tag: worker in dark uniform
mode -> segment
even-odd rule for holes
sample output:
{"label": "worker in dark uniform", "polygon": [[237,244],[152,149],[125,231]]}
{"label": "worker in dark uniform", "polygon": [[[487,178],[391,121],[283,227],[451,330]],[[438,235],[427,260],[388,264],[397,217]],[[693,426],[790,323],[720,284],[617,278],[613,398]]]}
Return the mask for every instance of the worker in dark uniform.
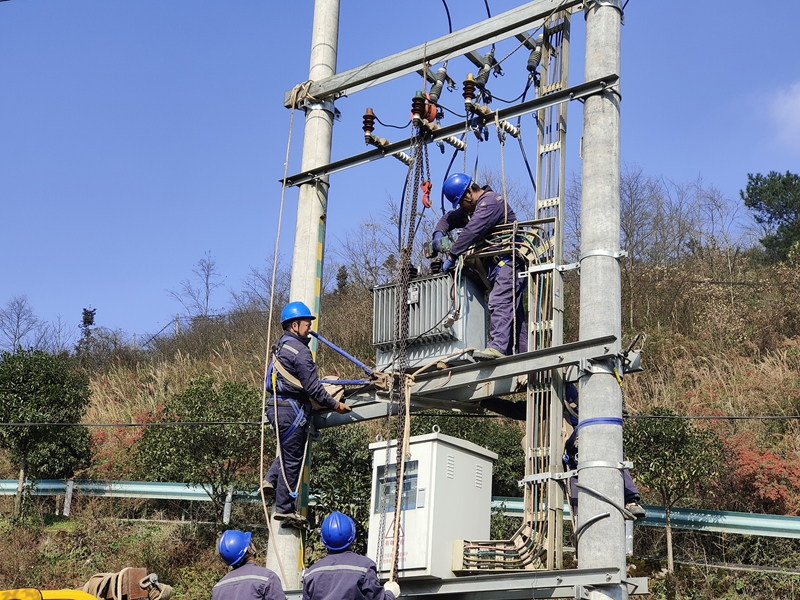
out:
{"label": "worker in dark uniform", "polygon": [[303,575],[303,600],[395,600],[400,594],[399,585],[395,582],[387,582],[382,586],[379,581],[375,562],[364,556],[357,554],[350,549],[355,538],[356,528],[354,521],[348,516],[340,512],[333,512],[325,518],[322,525],[321,534],[323,544],[328,550],[328,554],[306,570]]}
{"label": "worker in dark uniform", "polygon": [[[565,388],[566,405],[570,408],[565,410],[565,418],[574,429],[565,441],[563,462],[566,471],[578,469],[578,432],[579,428],[578,407],[578,390],[572,382],[567,382]],[[483,408],[513,419],[522,421],[526,420],[527,402],[523,401],[516,402],[496,397],[482,399],[479,405]],[[639,520],[646,518],[646,512],[640,504],[640,494],[628,468],[622,469],[625,507],[631,520]],[[573,515],[577,516],[578,498],[577,477],[570,477],[569,482],[570,504]]]}
{"label": "worker in dark uniform", "polygon": [[306,519],[296,511],[297,489],[306,448],[309,419],[313,400],[321,407],[342,414],[350,412],[350,408],[332,397],[320,383],[315,363],[309,347],[311,324],[315,318],[308,307],[301,302],[291,302],[284,307],[281,314],[281,321],[284,333],[272,351],[272,359],[267,370],[266,385],[272,396],[267,402],[267,417],[277,437],[277,455],[262,483],[262,488],[265,498],[275,500],[273,519],[285,521],[284,525],[303,526]]}
{"label": "worker in dark uniform", "polygon": [[272,571],[257,565],[254,561],[255,550],[250,543],[252,533],[235,530],[228,530],[223,533],[218,542],[218,551],[220,556],[232,570],[223,577],[214,587],[212,591],[212,600],[286,600],[286,596],[283,590],[278,575]]}
{"label": "worker in dark uniform", "polygon": [[[452,246],[442,268],[446,271],[452,269],[458,259],[471,245],[484,239],[492,228],[498,225],[517,221],[516,215],[503,197],[495,192],[488,186],[481,187],[466,174],[456,173],[447,178],[443,186],[443,192],[454,207],[439,220],[434,231],[432,243],[434,249],[440,251],[442,238],[451,230],[461,228],[457,239]],[[486,360],[514,354],[514,341],[516,338],[516,353],[527,352],[527,340],[526,321],[521,297],[526,285],[526,278],[518,278],[514,272],[512,256],[510,252],[486,260],[485,265],[492,288],[489,295],[490,322],[489,327],[490,340],[485,350],[473,354],[475,359]],[[512,331],[516,317],[516,331]]]}

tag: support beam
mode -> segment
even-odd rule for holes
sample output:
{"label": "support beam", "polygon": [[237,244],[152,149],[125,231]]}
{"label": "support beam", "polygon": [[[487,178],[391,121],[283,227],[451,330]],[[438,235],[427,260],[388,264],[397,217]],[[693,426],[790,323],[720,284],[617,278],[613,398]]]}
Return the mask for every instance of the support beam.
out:
{"label": "support beam", "polygon": [[[349,95],[377,84],[417,71],[426,59],[431,65],[444,61],[541,26],[546,18],[555,10],[574,10],[582,4],[582,0],[536,0],[527,4],[432,41],[384,58],[376,60],[327,78],[309,78],[315,81],[310,87],[309,94],[315,98],[326,99]],[[291,108],[292,90],[285,92],[284,105]]]}
{"label": "support beam", "polygon": [[[619,78],[615,73],[609,73],[602,77],[576,85],[567,89],[549,94],[544,97],[536,98],[514,106],[510,106],[487,114],[483,120],[489,125],[493,125],[495,112],[497,112],[499,120],[508,120],[550,107],[563,102],[587,98],[600,93],[608,87],[616,84]],[[408,150],[411,145],[411,138],[403,140],[328,164],[306,169],[299,173],[286,178],[286,186],[295,186],[309,183],[337,172],[370,162]],[[429,143],[463,133],[465,123],[459,122],[429,133],[425,138]]]}
{"label": "support beam", "polygon": [[[505,573],[497,573],[439,580],[401,580],[402,596],[419,600],[440,598],[445,595],[463,600],[518,600],[534,598],[588,598],[589,590],[603,589],[609,586],[623,586],[632,594],[648,594],[648,578],[626,578],[624,569],[610,568],[606,569],[576,569],[556,571],[533,571]],[[301,596],[300,592],[287,591],[287,600],[300,600]]]}
{"label": "support beam", "polygon": [[[517,376],[551,369],[584,364],[588,357],[597,361],[609,358],[613,355],[618,345],[616,336],[607,336],[539,350],[489,361],[470,364],[418,375],[415,379],[416,383],[412,389],[412,410],[439,409],[462,410],[466,412],[474,411],[476,401],[493,394],[480,394],[473,389],[476,381],[512,380]],[[348,397],[348,404],[352,406],[352,412],[342,415],[332,412],[314,417],[314,426],[319,429],[385,417],[391,412],[396,415],[396,407],[392,407],[385,392],[371,389]],[[459,392],[466,388],[472,393],[467,400],[459,400]]]}

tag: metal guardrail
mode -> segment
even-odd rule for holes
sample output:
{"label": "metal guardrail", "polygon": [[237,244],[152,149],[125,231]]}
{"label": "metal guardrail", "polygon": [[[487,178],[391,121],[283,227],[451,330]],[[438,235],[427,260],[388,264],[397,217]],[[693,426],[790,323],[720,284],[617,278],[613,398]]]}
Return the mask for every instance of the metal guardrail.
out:
{"label": "metal guardrail", "polygon": [[[195,501],[205,502],[211,499],[202,487],[179,483],[155,482],[55,480],[38,480],[29,492],[33,495],[52,496],[65,495],[64,515],[69,515],[69,503],[67,497],[71,498],[73,490],[85,496]],[[800,517],[680,508],[673,508],[671,512],[671,523],[674,528],[701,531],[800,539]],[[492,497],[492,510],[502,510],[505,515],[519,517],[523,516],[523,499],[510,497]],[[261,500],[257,490],[228,492],[223,520],[228,521],[231,506],[234,501],[257,502]],[[644,505],[647,517],[636,524],[659,527],[664,527],[666,523],[664,507]],[[0,495],[15,495],[18,484],[17,480],[0,480]],[[565,502],[564,511],[565,518],[569,518],[569,505]]]}
{"label": "metal guardrail", "polygon": [[[672,508],[670,516],[671,524],[673,528],[701,531],[800,539],[800,517],[750,513],[678,508]],[[523,500],[519,498],[510,498],[492,497],[492,508],[496,510],[502,509],[505,515],[522,517],[523,512]],[[659,506],[643,505],[647,515],[645,519],[635,522],[639,525],[666,527],[666,517],[664,508]],[[564,513],[566,518],[569,513],[569,505],[565,502]]]}

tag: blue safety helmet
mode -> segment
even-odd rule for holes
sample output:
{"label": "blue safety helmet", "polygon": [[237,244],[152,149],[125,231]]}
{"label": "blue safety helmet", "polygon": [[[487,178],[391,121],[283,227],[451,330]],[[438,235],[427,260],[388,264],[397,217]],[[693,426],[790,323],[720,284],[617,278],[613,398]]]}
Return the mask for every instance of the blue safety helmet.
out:
{"label": "blue safety helmet", "polygon": [[218,551],[221,557],[228,566],[232,566],[240,562],[245,555],[249,546],[252,535],[250,532],[244,532],[237,530],[226,530],[219,539],[218,546]]}
{"label": "blue safety helmet", "polygon": [[458,204],[462,198],[472,182],[472,178],[464,173],[454,173],[447,178],[443,185],[443,193],[452,204],[454,208],[458,206]]}
{"label": "blue safety helmet", "polygon": [[282,325],[289,321],[297,319],[305,318],[313,320],[317,318],[313,315],[308,307],[302,302],[296,301],[288,304],[284,307],[281,313],[281,321]]}
{"label": "blue safety helmet", "polygon": [[356,533],[356,527],[352,518],[340,512],[336,511],[326,517],[322,523],[321,534],[323,544],[329,551],[340,551],[346,549],[353,543]]}

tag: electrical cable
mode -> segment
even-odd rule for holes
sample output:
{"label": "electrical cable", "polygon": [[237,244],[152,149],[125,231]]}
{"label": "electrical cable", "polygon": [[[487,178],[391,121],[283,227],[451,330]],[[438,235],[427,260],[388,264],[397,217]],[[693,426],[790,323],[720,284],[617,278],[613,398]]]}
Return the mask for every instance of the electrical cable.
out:
{"label": "electrical cable", "polygon": [[[517,130],[519,131],[519,135],[517,138],[524,163],[533,187],[534,195],[536,192],[536,182],[529,163],[522,139],[521,118],[522,120],[521,114],[517,119]],[[522,96],[521,101],[524,103],[527,93],[534,81],[532,76],[529,75],[527,84]]]}
{"label": "electrical cable", "polygon": [[461,114],[439,103],[435,103],[437,104],[435,105],[443,110],[448,112],[459,118],[466,119],[468,115],[464,114]]}
{"label": "electrical cable", "polygon": [[[484,2],[486,9],[487,14],[487,18],[491,19],[492,17],[488,2],[488,0],[484,0]],[[493,54],[495,49],[495,45],[494,42],[491,46],[491,53]]]}
{"label": "electrical cable", "polygon": [[[110,428],[121,427],[155,427],[164,426],[168,427],[191,426],[207,426],[211,425],[220,426],[240,425],[245,426],[260,425],[262,421],[176,421],[172,422],[113,423],[93,423],[25,422],[0,423],[0,428],[5,427],[106,427]],[[671,419],[717,421],[739,421],[756,420],[789,421],[800,420],[800,415],[764,415],[742,416],[696,415],[624,415],[623,420],[636,419]]]}
{"label": "electrical cable", "polygon": [[413,123],[410,119],[405,125],[401,126],[390,124],[383,123],[377,116],[375,116],[375,120],[381,125],[385,127],[393,128],[398,129],[403,129],[407,128]]}
{"label": "electrical cable", "polygon": [[445,0],[442,0],[446,13],[447,17],[449,33],[453,33],[451,17],[449,9]]}

